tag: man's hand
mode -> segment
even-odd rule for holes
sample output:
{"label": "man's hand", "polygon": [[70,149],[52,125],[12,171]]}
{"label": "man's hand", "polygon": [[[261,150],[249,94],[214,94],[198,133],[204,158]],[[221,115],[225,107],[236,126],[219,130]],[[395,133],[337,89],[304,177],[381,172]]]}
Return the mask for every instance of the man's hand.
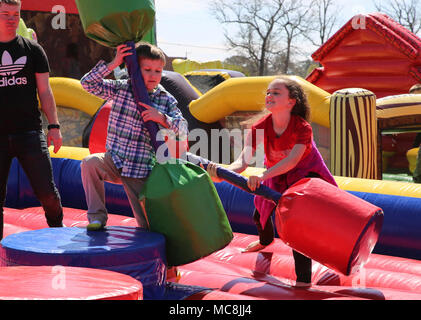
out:
{"label": "man's hand", "polygon": [[47,134],[47,142],[48,148],[53,142],[54,148],[54,153],[57,153],[61,147],[62,145],[62,137],[60,129],[58,129],[52,128],[54,129],[50,129]]}

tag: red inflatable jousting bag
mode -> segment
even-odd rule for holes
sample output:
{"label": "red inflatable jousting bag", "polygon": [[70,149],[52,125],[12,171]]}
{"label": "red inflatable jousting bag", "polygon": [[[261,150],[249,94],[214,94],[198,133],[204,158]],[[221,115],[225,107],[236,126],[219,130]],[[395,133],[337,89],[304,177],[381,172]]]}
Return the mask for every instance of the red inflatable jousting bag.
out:
{"label": "red inflatable jousting bag", "polygon": [[332,269],[347,275],[355,273],[365,264],[377,241],[384,217],[382,209],[367,202],[318,178],[305,178],[290,187],[283,195],[276,209],[276,225],[279,236],[285,243],[299,252]]}

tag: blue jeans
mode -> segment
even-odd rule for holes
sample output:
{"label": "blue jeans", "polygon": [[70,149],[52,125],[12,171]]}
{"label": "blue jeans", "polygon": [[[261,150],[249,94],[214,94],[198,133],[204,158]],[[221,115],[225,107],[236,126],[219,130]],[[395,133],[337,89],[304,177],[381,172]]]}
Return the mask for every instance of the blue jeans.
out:
{"label": "blue jeans", "polygon": [[60,196],[53,179],[52,165],[45,135],[41,130],[36,130],[18,134],[0,135],[0,240],[3,236],[3,208],[6,198],[8,176],[13,158],[16,157],[25,173],[36,196],[44,210],[48,226],[53,227],[62,227],[63,213]]}

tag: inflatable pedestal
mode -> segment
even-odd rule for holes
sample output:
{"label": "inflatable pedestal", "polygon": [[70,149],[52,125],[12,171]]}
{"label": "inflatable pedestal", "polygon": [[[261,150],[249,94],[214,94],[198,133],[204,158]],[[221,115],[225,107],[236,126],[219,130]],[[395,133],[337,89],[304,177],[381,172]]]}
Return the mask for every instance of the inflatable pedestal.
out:
{"label": "inflatable pedestal", "polygon": [[53,266],[19,266],[15,267],[4,267],[0,268],[0,300],[142,300],[142,284],[137,280],[129,276],[120,273],[104,270],[100,270],[88,268]]}
{"label": "inflatable pedestal", "polygon": [[163,295],[165,290],[166,270],[165,239],[162,235],[134,227],[112,226],[100,232],[91,232],[84,228],[73,227],[69,228],[50,228],[24,232],[10,235],[2,240],[0,250],[0,266],[63,266],[93,268],[118,272],[128,275],[141,282],[143,286],[143,299],[160,299]]}

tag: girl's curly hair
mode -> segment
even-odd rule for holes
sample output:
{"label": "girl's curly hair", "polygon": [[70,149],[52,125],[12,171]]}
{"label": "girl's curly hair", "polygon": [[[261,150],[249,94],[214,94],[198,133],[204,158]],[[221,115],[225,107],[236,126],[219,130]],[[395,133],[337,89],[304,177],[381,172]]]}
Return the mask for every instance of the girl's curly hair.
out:
{"label": "girl's curly hair", "polygon": [[307,121],[309,121],[310,115],[310,109],[306,94],[300,84],[294,80],[287,76],[282,75],[277,77],[274,81],[279,80],[284,84],[287,89],[289,93],[289,98],[296,100],[296,104],[291,111],[291,114],[297,115],[301,117]]}

